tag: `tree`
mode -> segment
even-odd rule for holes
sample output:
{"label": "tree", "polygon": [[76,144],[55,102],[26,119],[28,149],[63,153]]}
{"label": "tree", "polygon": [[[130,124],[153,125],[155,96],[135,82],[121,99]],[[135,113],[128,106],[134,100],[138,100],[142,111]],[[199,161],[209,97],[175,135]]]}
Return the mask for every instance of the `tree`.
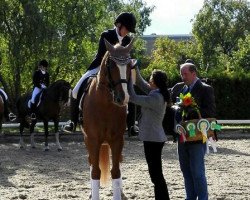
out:
{"label": "tree", "polygon": [[193,33],[196,39],[200,46],[201,50],[203,54],[203,60],[204,64],[210,67],[218,65],[218,55],[222,53],[230,57],[232,56],[232,52],[238,50],[238,42],[240,39],[244,40],[246,36],[250,31],[250,14],[249,3],[245,0],[240,1],[236,0],[206,0],[202,8],[198,14],[195,18],[193,25]]}
{"label": "tree", "polygon": [[171,79],[175,79],[179,78],[179,68],[180,64],[184,63],[186,59],[190,58],[191,59],[196,63],[197,67],[201,68],[202,64],[200,61],[201,59],[201,55],[197,46],[196,42],[192,40],[190,41],[183,41],[177,42],[168,38],[169,37],[161,37],[163,38],[158,38],[155,43],[155,49],[151,57],[151,61],[149,65],[143,72],[146,76],[149,76],[152,70],[155,69],[160,69],[166,72],[167,72],[169,78]]}
{"label": "tree", "polygon": [[62,78],[74,83],[77,81],[93,59],[101,32],[106,29],[114,27],[113,23],[116,16],[122,11],[133,11],[137,17],[138,21],[138,34],[142,33],[147,25],[150,24],[149,15],[152,8],[146,7],[142,0],[121,1],[119,0],[98,0],[92,1],[88,0],[84,1],[80,0],[51,0],[47,1],[39,0],[34,1],[28,0],[0,0],[0,53],[2,65],[2,69],[0,75],[6,91],[14,100],[18,98],[21,93],[31,90],[32,85],[31,76],[40,59],[47,59],[50,65],[49,69],[51,76],[52,82],[57,79]]}
{"label": "tree", "polygon": [[233,54],[233,59],[232,63],[234,64],[235,68],[241,69],[244,72],[242,73],[248,72],[249,74],[250,70],[250,34],[248,34],[245,39],[246,40],[241,39],[238,41],[238,45],[239,49],[238,51],[234,51]]}

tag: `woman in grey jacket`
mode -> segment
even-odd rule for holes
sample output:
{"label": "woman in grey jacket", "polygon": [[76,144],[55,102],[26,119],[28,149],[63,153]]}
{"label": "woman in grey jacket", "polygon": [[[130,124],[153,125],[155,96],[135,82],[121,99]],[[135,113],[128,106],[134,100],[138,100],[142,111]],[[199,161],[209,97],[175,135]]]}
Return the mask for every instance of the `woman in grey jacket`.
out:
{"label": "woman in grey jacket", "polygon": [[167,77],[165,72],[158,70],[153,70],[148,84],[141,76],[138,68],[136,68],[136,85],[147,94],[145,95],[136,95],[136,94],[133,88],[132,82],[130,82],[129,87],[130,102],[141,106],[141,111],[142,115],[139,124],[139,139],[143,142],[144,146],[144,150],[146,161],[148,165],[149,174],[152,182],[154,185],[155,200],[169,200],[169,196],[166,182],[163,175],[162,170],[162,151],[164,144],[167,139],[163,128],[162,123],[164,117],[166,106],[170,101],[170,95],[167,89]]}

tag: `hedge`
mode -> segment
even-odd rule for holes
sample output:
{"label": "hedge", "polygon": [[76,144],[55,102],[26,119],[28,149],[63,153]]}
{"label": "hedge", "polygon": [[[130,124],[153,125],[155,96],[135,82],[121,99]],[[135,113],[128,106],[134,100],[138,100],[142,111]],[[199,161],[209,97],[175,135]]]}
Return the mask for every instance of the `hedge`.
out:
{"label": "hedge", "polygon": [[[207,80],[207,83],[213,86],[215,94],[216,107],[217,119],[250,119],[250,78],[244,77],[246,78],[232,77],[234,78],[230,77],[223,76],[221,77],[215,77],[217,78]],[[178,78],[174,79],[176,80],[171,80],[169,85],[172,86],[176,83],[177,83]]]}

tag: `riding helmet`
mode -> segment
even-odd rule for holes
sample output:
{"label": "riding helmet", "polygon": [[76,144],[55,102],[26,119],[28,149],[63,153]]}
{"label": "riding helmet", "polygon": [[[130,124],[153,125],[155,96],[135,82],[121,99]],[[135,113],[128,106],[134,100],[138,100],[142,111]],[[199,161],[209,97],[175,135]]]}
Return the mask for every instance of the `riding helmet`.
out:
{"label": "riding helmet", "polygon": [[136,22],[136,18],[135,18],[134,14],[127,12],[123,12],[119,14],[116,19],[114,24],[121,23],[121,25],[125,26],[128,31],[134,33],[135,33]]}
{"label": "riding helmet", "polygon": [[47,60],[43,59],[45,60],[41,60],[39,63],[39,66],[48,67],[48,63]]}

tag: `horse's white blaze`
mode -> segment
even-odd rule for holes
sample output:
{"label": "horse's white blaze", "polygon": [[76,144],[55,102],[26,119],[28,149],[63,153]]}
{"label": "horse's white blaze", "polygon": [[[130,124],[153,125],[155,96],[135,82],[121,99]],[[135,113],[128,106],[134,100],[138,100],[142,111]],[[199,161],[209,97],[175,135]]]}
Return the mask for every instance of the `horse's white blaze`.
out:
{"label": "horse's white blaze", "polygon": [[[127,77],[127,72],[126,74],[127,69],[126,65],[117,65],[119,69],[120,73],[120,75],[121,79],[125,79],[126,81]],[[125,96],[124,103],[127,104],[129,100],[129,96],[127,88],[127,84],[126,83],[122,83],[122,87],[125,94]]]}

